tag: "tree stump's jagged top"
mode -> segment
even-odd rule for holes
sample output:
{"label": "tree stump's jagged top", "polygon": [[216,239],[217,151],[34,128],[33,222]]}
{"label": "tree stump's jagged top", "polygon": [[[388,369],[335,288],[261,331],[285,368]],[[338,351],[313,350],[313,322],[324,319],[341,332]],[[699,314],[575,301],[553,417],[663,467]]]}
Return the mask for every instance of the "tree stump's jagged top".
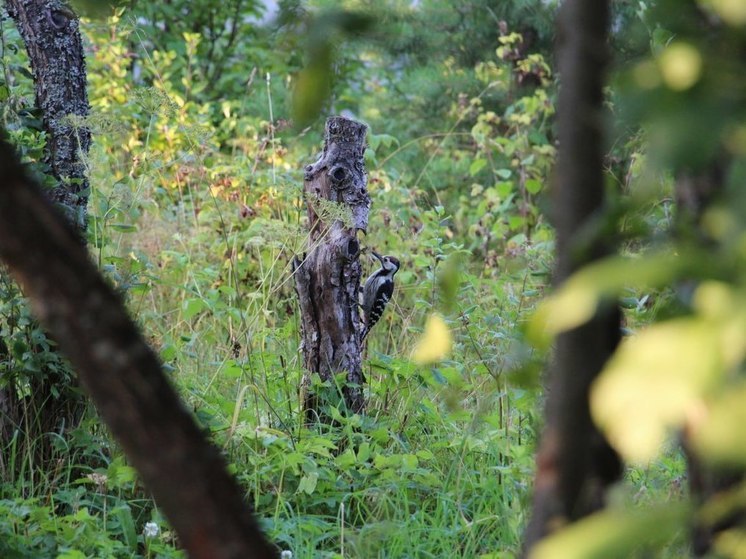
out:
{"label": "tree stump's jagged top", "polygon": [[[304,181],[310,232],[307,254],[303,260],[295,262],[296,286],[301,312],[302,348],[306,372],[303,383],[306,392],[311,383],[311,375],[317,372],[323,381],[333,381],[334,373],[345,372],[347,384],[342,391],[347,408],[356,413],[363,410],[364,402],[362,387],[363,381],[359,334],[361,326],[358,308],[358,293],[361,275],[360,248],[357,236],[357,230],[367,231],[370,204],[364,160],[367,125],[342,117],[332,117],[327,120],[324,148],[318,160],[305,168]],[[317,210],[316,200],[324,200],[340,204],[343,211],[349,211],[350,220],[333,219],[327,224]],[[304,402],[307,418],[319,414],[319,396],[306,393]]]}
{"label": "tree stump's jagged top", "polygon": [[[306,185],[306,193],[348,206],[352,213],[352,224],[355,230],[367,230],[370,201],[367,191],[367,176],[364,164],[364,155],[366,144],[367,125],[342,117],[332,117],[327,120],[324,149],[319,159],[305,168],[304,178]],[[312,206],[309,203],[309,219],[311,224],[316,224],[320,221]],[[318,236],[318,229],[314,228],[315,237]],[[307,188],[311,182],[311,189]]]}

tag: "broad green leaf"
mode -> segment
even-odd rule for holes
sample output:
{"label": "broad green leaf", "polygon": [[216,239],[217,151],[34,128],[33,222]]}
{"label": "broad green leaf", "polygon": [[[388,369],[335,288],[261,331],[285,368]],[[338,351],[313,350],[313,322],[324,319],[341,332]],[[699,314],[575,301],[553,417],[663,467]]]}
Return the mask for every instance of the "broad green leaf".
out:
{"label": "broad green leaf", "polygon": [[318,481],[319,475],[316,471],[302,477],[298,487],[298,492],[304,492],[309,495],[313,493],[316,487]]}
{"label": "broad green leaf", "polygon": [[184,320],[189,320],[197,314],[206,308],[206,303],[201,299],[195,298],[185,300],[182,306],[183,316]]}
{"label": "broad green leaf", "polygon": [[527,191],[531,194],[537,194],[542,188],[542,184],[539,180],[535,179],[529,179],[525,181],[525,187]]}
{"label": "broad green leaf", "polygon": [[446,312],[450,311],[453,307],[457,298],[460,281],[460,272],[463,268],[462,258],[457,254],[452,254],[447,260],[438,275],[438,289],[443,306]]}
{"label": "broad green leaf", "polygon": [[116,517],[119,522],[125,542],[131,553],[135,554],[137,551],[138,543],[134,520],[133,521],[132,512],[129,506],[125,504],[117,507],[115,510]]}
{"label": "broad green leaf", "polygon": [[76,11],[82,15],[93,18],[103,18],[111,15],[116,8],[124,4],[123,0],[73,0],[72,4]]}
{"label": "broad green leaf", "polygon": [[222,369],[222,373],[225,377],[234,379],[240,377],[243,373],[243,368],[232,360],[229,360]]}
{"label": "broad green leaf", "polygon": [[504,181],[502,182],[498,182],[495,186],[496,191],[501,198],[506,198],[510,195],[513,190],[513,183],[508,181]]}
{"label": "broad green leaf", "polygon": [[471,176],[475,176],[488,164],[485,158],[474,159],[469,168],[469,172]]}
{"label": "broad green leaf", "polygon": [[539,304],[527,327],[527,338],[537,346],[546,347],[554,336],[560,333],[577,327],[588,321],[594,314],[601,299],[605,297],[616,296],[626,287],[653,287],[665,284],[678,275],[682,267],[682,261],[675,257],[665,253],[651,255],[641,258],[612,257],[589,265],[577,272],[561,285],[555,293]]}
{"label": "broad green leaf", "polygon": [[720,397],[697,409],[698,413],[689,415],[688,430],[691,442],[700,457],[708,462],[722,463],[740,466],[746,465],[746,431],[744,427],[746,423],[746,385],[742,384],[736,388],[732,388]]}
{"label": "broad green leaf", "polygon": [[723,367],[722,353],[719,349],[719,331],[710,321],[695,317],[678,319],[654,325],[623,341],[592,388],[591,397],[591,409],[594,420],[606,434],[611,444],[630,462],[644,463],[652,459],[659,451],[669,429],[682,425],[687,415],[702,405],[702,396],[722,377]]}
{"label": "broad green leaf", "polygon": [[629,557],[636,549],[667,541],[679,530],[688,518],[687,508],[670,503],[664,506],[641,511],[607,510],[593,515],[574,523],[539,542],[529,555],[529,559],[558,559],[562,558],[583,559],[609,559]]}

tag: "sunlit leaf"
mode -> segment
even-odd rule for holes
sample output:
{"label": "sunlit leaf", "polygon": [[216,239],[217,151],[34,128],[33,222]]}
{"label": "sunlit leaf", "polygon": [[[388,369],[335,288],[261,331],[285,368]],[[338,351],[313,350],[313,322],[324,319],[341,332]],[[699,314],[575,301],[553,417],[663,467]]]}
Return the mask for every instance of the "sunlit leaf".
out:
{"label": "sunlit leaf", "polygon": [[591,409],[594,420],[606,434],[610,442],[628,461],[644,464],[657,454],[670,428],[681,425],[687,414],[700,405],[703,395],[721,376],[723,368],[722,354],[719,350],[719,331],[708,321],[698,318],[682,318],[651,326],[633,337],[624,340],[592,388],[591,397]]}
{"label": "sunlit leaf", "polygon": [[746,465],[746,431],[744,427],[746,423],[746,385],[742,385],[737,388],[732,388],[721,397],[700,408],[700,413],[690,415],[688,426],[688,432],[692,444],[699,456],[708,461],[738,465]]}
{"label": "sunlit leaf", "polygon": [[721,353],[724,367],[729,368],[734,367],[743,360],[746,355],[746,302],[740,293],[725,283],[713,281],[702,282],[694,294],[693,303],[694,307],[700,315],[707,318],[716,324],[718,332],[718,347]]}
{"label": "sunlit leaf", "polygon": [[[715,557],[726,557],[734,559],[744,559],[746,556],[746,532],[742,529],[735,528],[717,532],[712,550]],[[739,506],[738,511],[743,510]]]}
{"label": "sunlit leaf", "polygon": [[713,9],[726,23],[735,26],[746,25],[746,3],[742,0],[700,0],[700,4]]}
{"label": "sunlit leaf", "polygon": [[666,541],[672,537],[687,517],[687,510],[680,506],[668,504],[666,506],[642,511],[630,511],[608,510],[593,515],[574,523],[541,541],[529,555],[529,559],[556,559],[561,558],[584,559],[612,559],[618,557],[629,557],[631,553],[642,546]]}
{"label": "sunlit leaf", "polygon": [[451,351],[453,342],[451,333],[444,319],[439,314],[431,314],[426,323],[424,332],[417,345],[412,355],[412,359],[417,363],[422,365],[429,364],[439,361],[445,358]]}
{"label": "sunlit leaf", "polygon": [[630,258],[614,257],[586,266],[567,280],[554,294],[540,303],[527,327],[527,337],[534,345],[545,346],[559,333],[578,327],[589,320],[594,315],[601,298],[616,296],[626,287],[653,287],[667,283],[678,274],[681,267],[679,259],[669,254],[652,254],[642,258]]}
{"label": "sunlit leaf", "polygon": [[667,46],[659,56],[658,62],[664,82],[670,88],[677,91],[681,91],[691,88],[699,79],[701,74],[703,62],[702,57],[698,49],[694,46],[688,43],[682,42],[676,42]]}

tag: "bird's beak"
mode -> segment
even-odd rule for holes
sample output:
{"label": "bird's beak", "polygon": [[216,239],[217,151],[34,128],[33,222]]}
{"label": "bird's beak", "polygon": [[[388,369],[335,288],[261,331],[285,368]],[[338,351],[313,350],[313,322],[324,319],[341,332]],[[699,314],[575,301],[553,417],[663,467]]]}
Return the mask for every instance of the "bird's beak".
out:
{"label": "bird's beak", "polygon": [[378,259],[381,264],[382,266],[383,264],[383,257],[375,251],[371,250],[371,253]]}

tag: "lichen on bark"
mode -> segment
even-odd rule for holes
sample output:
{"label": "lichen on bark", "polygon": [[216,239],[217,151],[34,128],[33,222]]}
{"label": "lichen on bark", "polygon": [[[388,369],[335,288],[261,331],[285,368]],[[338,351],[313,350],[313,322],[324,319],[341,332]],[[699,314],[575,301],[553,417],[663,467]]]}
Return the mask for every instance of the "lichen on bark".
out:
{"label": "lichen on bark", "polygon": [[25,43],[34,79],[36,103],[42,114],[43,127],[46,133],[46,161],[58,183],[49,195],[63,210],[79,230],[84,230],[89,187],[86,169],[86,159],[90,146],[91,136],[85,120],[89,112],[85,60],[78,19],[66,4],[59,0],[6,0],[7,12],[14,20]]}

